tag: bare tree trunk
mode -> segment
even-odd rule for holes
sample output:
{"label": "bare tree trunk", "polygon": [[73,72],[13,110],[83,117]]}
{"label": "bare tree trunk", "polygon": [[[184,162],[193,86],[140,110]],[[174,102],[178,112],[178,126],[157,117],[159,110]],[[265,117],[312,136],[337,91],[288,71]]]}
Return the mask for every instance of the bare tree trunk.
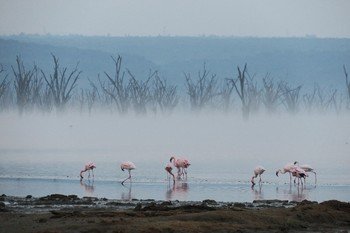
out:
{"label": "bare tree trunk", "polygon": [[128,112],[130,105],[130,90],[129,83],[125,83],[124,80],[125,72],[121,72],[122,57],[118,55],[118,57],[116,60],[113,56],[112,58],[115,64],[115,75],[113,79],[109,74],[105,72],[108,82],[108,84],[106,84],[99,79],[99,82],[101,87],[105,94],[111,98],[114,102],[117,108],[119,113],[124,114]]}
{"label": "bare tree trunk", "polygon": [[16,58],[17,68],[16,70],[12,65],[12,70],[15,77],[14,84],[15,89],[16,93],[16,103],[20,114],[23,114],[24,111],[28,109],[31,102],[32,90],[33,75],[34,75],[36,68],[35,66],[32,70],[26,71],[26,70],[19,56],[17,56]]}
{"label": "bare tree trunk", "polygon": [[5,103],[3,102],[5,101],[4,99],[5,95],[9,88],[9,82],[7,80],[8,75],[6,74],[2,79],[2,76],[5,71],[3,68],[3,67],[0,63],[0,111],[2,111],[4,107]]}
{"label": "bare tree trunk", "polygon": [[216,75],[214,74],[210,76],[210,72],[206,70],[206,68],[205,63],[203,67],[203,72],[198,71],[198,79],[194,81],[191,78],[190,74],[185,74],[186,82],[187,92],[190,98],[190,101],[191,109],[195,111],[199,111],[212,102],[213,98],[219,94],[217,90],[217,82]]}
{"label": "bare tree trunk", "polygon": [[77,66],[67,75],[67,67],[60,69],[59,59],[51,53],[54,63],[54,69],[53,74],[51,74],[47,78],[45,74],[41,69],[41,72],[50,90],[53,97],[55,107],[58,111],[62,112],[65,108],[67,103],[71,98],[73,93],[72,91],[76,88],[77,84],[76,84],[79,77],[82,71],[78,71]]}
{"label": "bare tree trunk", "polygon": [[144,81],[140,80],[136,80],[136,79],[132,73],[128,70],[127,71],[130,77],[129,83],[130,85],[130,93],[131,101],[133,105],[134,109],[137,114],[146,114],[147,112],[147,104],[152,100],[152,96],[150,91],[149,82],[157,72],[150,72],[147,79]]}
{"label": "bare tree trunk", "polygon": [[167,114],[171,113],[176,106],[177,106],[179,99],[178,95],[177,94],[177,87],[172,85],[168,85],[165,79],[160,78],[156,72],[154,83],[153,98],[156,104],[160,109],[162,113],[167,113]]}
{"label": "bare tree trunk", "polygon": [[282,88],[283,90],[283,97],[284,95],[283,103],[285,106],[288,112],[292,113],[293,114],[297,113],[299,110],[299,101],[300,91],[302,86],[301,85],[295,88],[291,88],[287,83],[284,83]]}
{"label": "bare tree trunk", "polygon": [[345,76],[346,87],[347,93],[347,101],[346,105],[349,110],[350,108],[350,80],[349,80],[347,71],[345,65],[343,65],[343,69]]}
{"label": "bare tree trunk", "polygon": [[[238,73],[238,77],[235,79],[231,79],[231,81],[241,101],[242,109],[242,114],[244,119],[248,119],[249,117],[249,103],[247,99],[247,89],[248,83],[246,74],[247,72],[247,63],[246,65],[245,63],[244,68],[242,72],[239,66],[237,66]],[[238,81],[238,85],[237,83]]]}
{"label": "bare tree trunk", "polygon": [[222,104],[223,110],[226,114],[227,113],[232,105],[232,94],[234,87],[229,79],[225,79],[225,81],[221,88],[220,92],[219,93],[221,97]]}
{"label": "bare tree trunk", "polygon": [[277,109],[278,106],[281,102],[280,98],[282,93],[282,86],[280,81],[276,86],[273,80],[269,77],[268,73],[263,79],[263,86],[264,88],[262,94],[262,101],[268,113],[275,113]]}

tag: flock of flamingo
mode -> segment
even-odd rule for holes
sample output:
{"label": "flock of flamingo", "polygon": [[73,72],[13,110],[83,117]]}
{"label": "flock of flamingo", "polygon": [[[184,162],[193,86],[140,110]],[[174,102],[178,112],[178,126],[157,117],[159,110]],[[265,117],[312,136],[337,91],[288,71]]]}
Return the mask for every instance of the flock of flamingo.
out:
{"label": "flock of flamingo", "polygon": [[[292,176],[295,177],[294,182],[295,184],[298,178],[298,184],[303,184],[302,178],[304,180],[304,184],[309,172],[314,173],[315,177],[315,185],[317,181],[316,173],[312,167],[306,164],[300,165],[296,160],[294,163],[290,163],[285,165],[282,169],[278,169],[276,172],[276,177],[280,173],[282,174],[289,173],[290,179],[290,184],[292,181]],[[170,163],[166,163],[165,170],[167,174],[167,178],[172,177],[174,184],[176,179],[176,178],[173,172],[173,166],[177,168],[177,179],[187,178],[187,168],[191,165],[188,159],[182,158],[177,158],[173,156],[170,159]],[[127,170],[129,175],[129,176],[120,183],[124,186],[124,182],[128,180],[131,182],[131,170],[137,169],[134,163],[129,161],[121,163],[121,171]],[[263,182],[262,181],[261,176],[266,170],[264,167],[259,165],[254,169],[253,173],[254,173],[251,179],[252,187],[256,184],[253,180],[259,176],[259,183]],[[85,165],[84,170],[81,170],[80,175],[81,180],[84,178],[83,173],[88,171],[89,175],[87,176],[90,177],[90,170],[92,173],[93,178],[94,176],[93,170],[97,167],[94,163],[90,162]]]}

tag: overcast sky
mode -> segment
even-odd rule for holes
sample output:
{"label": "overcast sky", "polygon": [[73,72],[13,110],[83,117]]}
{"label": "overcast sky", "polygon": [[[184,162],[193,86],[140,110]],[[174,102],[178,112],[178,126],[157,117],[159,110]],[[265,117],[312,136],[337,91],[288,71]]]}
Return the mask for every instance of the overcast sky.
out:
{"label": "overcast sky", "polygon": [[136,35],[176,35],[189,36],[208,35],[231,36],[254,36],[277,37],[313,35],[319,37],[345,37],[350,38],[350,0],[242,0],[238,1],[230,0],[105,0],[98,1],[86,0],[0,0],[0,35],[24,33],[53,34],[109,35],[113,36]]}

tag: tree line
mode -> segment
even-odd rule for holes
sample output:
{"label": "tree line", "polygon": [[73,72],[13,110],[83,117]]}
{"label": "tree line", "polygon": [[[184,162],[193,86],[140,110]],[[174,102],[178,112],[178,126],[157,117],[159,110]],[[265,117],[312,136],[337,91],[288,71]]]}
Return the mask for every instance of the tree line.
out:
{"label": "tree line", "polygon": [[237,66],[237,71],[229,78],[219,78],[208,70],[205,63],[202,69],[196,74],[184,73],[184,84],[182,88],[176,85],[170,84],[156,71],[151,71],[144,77],[138,78],[128,69],[123,67],[121,56],[113,57],[114,73],[105,72],[94,80],[89,80],[89,87],[82,88],[78,86],[82,72],[77,65],[73,67],[66,67],[61,65],[59,59],[51,53],[53,67],[51,72],[45,72],[34,64],[31,68],[25,67],[20,55],[16,57],[16,65],[5,71],[0,63],[0,112],[15,110],[22,114],[38,111],[47,113],[54,112],[64,112],[68,110],[75,109],[82,113],[86,112],[90,114],[97,111],[107,110],[124,115],[130,113],[134,113],[139,115],[151,113],[171,114],[178,109],[189,109],[194,112],[200,112],[206,110],[212,110],[226,112],[240,112],[245,118],[262,111],[272,114],[284,111],[294,114],[302,111],[313,112],[321,112],[332,111],[336,113],[350,110],[350,82],[345,64],[343,68],[345,79],[345,91],[332,88],[323,88],[316,83],[312,89],[303,91],[302,85],[293,86],[287,82],[274,80],[268,72],[264,77],[259,78],[249,73],[247,63],[243,67]]}

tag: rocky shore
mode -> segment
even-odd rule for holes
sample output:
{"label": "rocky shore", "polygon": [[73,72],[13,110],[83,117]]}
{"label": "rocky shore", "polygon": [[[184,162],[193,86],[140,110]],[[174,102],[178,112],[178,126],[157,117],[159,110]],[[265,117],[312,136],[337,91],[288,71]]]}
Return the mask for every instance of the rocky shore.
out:
{"label": "rocky shore", "polygon": [[197,232],[335,232],[350,232],[350,203],[331,200],[320,203],[308,201],[304,201],[299,203],[281,200],[258,200],[251,203],[225,202],[218,202],[214,200],[192,201],[185,202],[175,201],[158,201],[150,199],[144,200],[133,199],[129,201],[107,199],[103,198],[87,197],[80,198],[75,195],[52,194],[48,196],[36,198],[29,195],[25,197],[0,196],[0,232]]}

